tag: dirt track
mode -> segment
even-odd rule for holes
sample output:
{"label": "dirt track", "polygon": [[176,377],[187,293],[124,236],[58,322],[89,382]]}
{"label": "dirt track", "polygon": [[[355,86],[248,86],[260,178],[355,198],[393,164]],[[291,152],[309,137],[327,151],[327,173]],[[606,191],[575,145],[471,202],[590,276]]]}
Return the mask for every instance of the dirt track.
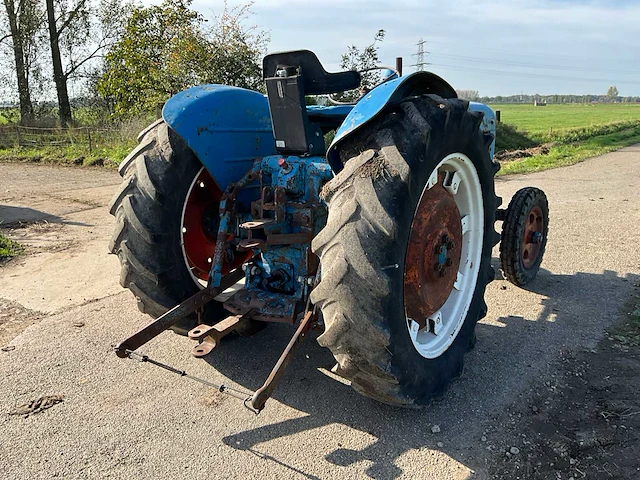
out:
{"label": "dirt track", "polygon": [[[304,344],[264,413],[255,418],[235,400],[152,367],[116,358],[109,347],[149,319],[138,312],[131,294],[120,289],[118,260],[105,252],[113,223],[105,206],[120,180],[116,173],[97,169],[76,169],[0,164],[0,217],[5,223],[29,222],[9,232],[27,247],[27,254],[0,268],[0,346],[11,347],[0,353],[0,477],[9,479],[62,478],[397,478],[515,478],[522,471],[515,466],[528,447],[518,438],[522,415],[513,417],[534,394],[553,396],[554,379],[563,377],[565,358],[593,349],[611,324],[620,318],[620,309],[640,280],[639,234],[636,225],[640,224],[640,146],[635,146],[564,169],[498,180],[497,191],[506,199],[526,184],[545,189],[551,205],[551,232],[543,270],[530,291],[520,290],[500,279],[488,287],[489,316],[478,326],[478,347],[467,356],[464,376],[454,383],[443,400],[420,412],[382,406],[358,395],[327,371],[333,364],[331,355],[311,340]],[[252,339],[226,339],[208,363],[190,357],[191,342],[167,332],[147,346],[145,353],[213,381],[233,382],[251,390],[261,384],[292,332],[287,326],[272,326]],[[46,395],[64,395],[64,401],[30,417],[7,415],[14,407]],[[513,445],[523,450],[513,460],[504,454]],[[603,478],[591,470],[588,478]],[[440,433],[431,433],[434,425],[440,426]]]}

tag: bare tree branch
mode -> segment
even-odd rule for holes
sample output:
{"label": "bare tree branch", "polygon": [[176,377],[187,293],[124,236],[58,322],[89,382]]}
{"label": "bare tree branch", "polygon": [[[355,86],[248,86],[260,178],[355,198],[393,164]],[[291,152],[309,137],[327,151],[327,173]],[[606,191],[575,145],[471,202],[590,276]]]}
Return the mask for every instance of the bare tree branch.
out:
{"label": "bare tree branch", "polygon": [[78,15],[80,11],[85,5],[87,0],[81,0],[75,8],[70,12],[68,17],[57,31],[58,36],[62,34],[62,33],[69,25]]}

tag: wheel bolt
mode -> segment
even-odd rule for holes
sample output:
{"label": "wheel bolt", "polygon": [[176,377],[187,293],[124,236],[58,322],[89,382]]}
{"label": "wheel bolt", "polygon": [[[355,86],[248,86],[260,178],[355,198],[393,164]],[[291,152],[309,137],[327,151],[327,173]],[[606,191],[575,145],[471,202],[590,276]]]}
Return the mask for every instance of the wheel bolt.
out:
{"label": "wheel bolt", "polygon": [[447,244],[447,248],[450,250],[454,249],[455,245],[456,244],[452,241],[449,241]]}
{"label": "wheel bolt", "polygon": [[442,264],[440,263],[436,263],[434,266],[434,270],[438,272],[442,270],[444,268]]}
{"label": "wheel bolt", "polygon": [[447,266],[451,266],[452,264],[453,263],[451,258],[447,258],[445,264]]}
{"label": "wheel bolt", "polygon": [[450,240],[450,237],[446,234],[444,234],[442,238],[442,242],[443,244],[447,244]]}
{"label": "wheel bolt", "polygon": [[440,271],[440,276],[443,277],[446,275],[446,270],[447,272],[446,268],[442,268]]}
{"label": "wheel bolt", "polygon": [[440,254],[443,253],[444,249],[444,245],[437,245],[435,249],[436,254]]}

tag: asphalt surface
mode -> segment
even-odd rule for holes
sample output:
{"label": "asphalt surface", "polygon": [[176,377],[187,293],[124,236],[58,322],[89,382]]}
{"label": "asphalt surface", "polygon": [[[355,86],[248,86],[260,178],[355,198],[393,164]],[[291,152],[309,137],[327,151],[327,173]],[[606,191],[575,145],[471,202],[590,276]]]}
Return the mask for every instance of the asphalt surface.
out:
{"label": "asphalt surface", "polygon": [[[497,193],[508,200],[517,189],[530,185],[544,188],[549,198],[551,215],[549,241],[542,272],[529,290],[521,290],[498,278],[487,289],[488,317],[478,325],[478,347],[467,356],[464,376],[452,384],[445,398],[423,410],[398,410],[361,397],[329,372],[333,357],[312,339],[303,344],[266,409],[256,417],[237,400],[147,364],[116,358],[110,347],[150,319],[138,312],[132,295],[119,287],[119,261],[105,252],[113,224],[105,206],[120,180],[114,171],[0,164],[0,218],[6,223],[29,222],[9,233],[27,246],[27,254],[0,268],[0,370],[0,479],[70,478],[423,478],[446,479],[485,478],[487,460],[497,453],[486,450],[482,438],[494,422],[502,422],[519,393],[555,374],[550,366],[565,350],[594,346],[620,314],[620,308],[639,279],[640,144],[571,167],[497,180]],[[168,331],[143,348],[150,356],[207,379],[251,390],[260,386],[293,332],[290,327],[275,324],[252,338],[227,338],[206,362],[190,356],[191,342]],[[9,414],[15,407],[46,395],[64,395],[64,401],[29,417]]]}

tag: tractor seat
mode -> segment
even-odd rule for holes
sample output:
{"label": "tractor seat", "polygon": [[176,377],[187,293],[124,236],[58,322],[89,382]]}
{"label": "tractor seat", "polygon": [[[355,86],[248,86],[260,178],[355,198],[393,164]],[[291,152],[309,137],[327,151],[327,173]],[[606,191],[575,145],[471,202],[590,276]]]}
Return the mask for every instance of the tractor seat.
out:
{"label": "tractor seat", "polygon": [[307,49],[294,51],[275,53],[265,56],[263,60],[263,79],[277,77],[277,71],[283,69],[294,71],[302,76],[304,94],[311,95],[331,94],[356,89],[361,85],[361,75],[355,71],[348,71],[337,73],[330,73],[326,72],[316,55]]}

